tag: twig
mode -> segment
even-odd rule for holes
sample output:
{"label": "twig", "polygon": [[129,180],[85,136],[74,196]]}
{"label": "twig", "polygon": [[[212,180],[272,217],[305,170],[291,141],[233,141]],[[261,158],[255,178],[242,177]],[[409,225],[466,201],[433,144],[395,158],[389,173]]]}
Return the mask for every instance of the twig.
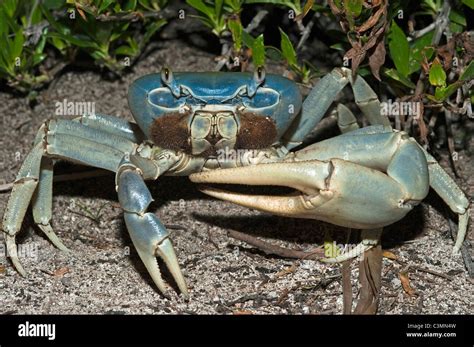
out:
{"label": "twig", "polygon": [[[88,171],[68,174],[58,175],[54,177],[54,182],[59,182],[75,180],[107,176],[111,174],[111,172],[103,170],[92,170]],[[5,192],[10,191],[13,187],[14,183],[13,182],[0,185],[0,192]]]}
{"label": "twig", "polygon": [[410,266],[410,268],[423,272],[431,274],[435,276],[441,277],[446,279],[450,281],[454,280],[453,279],[452,277],[446,274],[432,270],[427,268],[423,268],[419,266]]}
{"label": "twig", "polygon": [[449,27],[449,16],[451,8],[451,6],[449,0],[445,0],[442,8],[434,23],[435,25],[435,31],[432,39],[432,43],[433,47],[438,45],[442,35],[446,29],[447,28]]}
{"label": "twig", "polygon": [[236,239],[247,243],[253,246],[258,248],[267,254],[272,254],[287,258],[302,259],[312,259],[317,260],[324,256],[324,251],[321,249],[315,249],[311,251],[304,251],[296,250],[285,248],[275,245],[269,243],[258,239],[258,238],[236,231],[232,231],[227,232],[229,236]]}
{"label": "twig", "polygon": [[343,298],[343,314],[351,314],[352,312],[352,301],[353,297],[352,295],[351,274],[351,270],[350,266],[351,264],[351,260],[347,260],[349,261],[344,261],[342,264],[342,276]]}
{"label": "twig", "polygon": [[96,20],[104,22],[117,21],[136,21],[143,18],[164,19],[171,19],[177,17],[176,13],[166,9],[160,11],[154,12],[133,12],[125,14],[112,14],[110,15],[102,14],[96,17]]}
{"label": "twig", "polygon": [[433,30],[436,28],[436,23],[434,22],[422,29],[415,31],[413,31],[407,39],[409,42],[420,37]]}
{"label": "twig", "polygon": [[453,136],[452,127],[452,112],[447,109],[445,109],[445,118],[446,126],[448,150],[450,155],[450,162],[452,166],[454,173],[458,178],[461,177],[458,171],[457,166],[455,162],[455,149]]}
{"label": "twig", "polygon": [[308,38],[314,25],[315,19],[318,14],[318,12],[315,12],[312,17],[310,21],[306,26],[302,28],[300,40],[299,41],[296,48],[297,52],[301,48]]}
{"label": "twig", "polygon": [[258,27],[260,23],[263,19],[268,13],[268,11],[266,10],[260,10],[251,21],[244,30],[246,31],[244,32],[250,33]]}
{"label": "twig", "polygon": [[248,301],[261,299],[263,300],[267,298],[262,298],[262,295],[259,293],[253,293],[251,294],[247,294],[240,297],[230,302],[226,303],[226,306],[234,306],[238,303],[244,303]]}
{"label": "twig", "polygon": [[401,271],[408,271],[408,268],[427,273],[446,279],[450,281],[453,281],[453,277],[443,273],[416,265],[412,265],[399,259],[397,259],[393,260],[400,264],[405,266],[405,269]]}

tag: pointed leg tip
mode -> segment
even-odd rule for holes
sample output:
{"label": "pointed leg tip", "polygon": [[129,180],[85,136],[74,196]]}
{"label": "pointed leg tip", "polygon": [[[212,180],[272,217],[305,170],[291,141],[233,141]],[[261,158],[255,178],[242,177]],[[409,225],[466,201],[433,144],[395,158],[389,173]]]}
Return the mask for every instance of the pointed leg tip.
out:
{"label": "pointed leg tip", "polygon": [[13,235],[6,234],[5,239],[7,250],[7,256],[9,256],[12,262],[14,267],[22,277],[27,277],[27,274],[20,261],[18,257],[17,246],[15,240],[15,236]]}
{"label": "pointed leg tip", "polygon": [[61,240],[55,233],[50,224],[42,225],[43,224],[38,224],[38,226],[45,234],[48,238],[53,244],[56,247],[62,251],[68,254],[72,254],[73,252],[68,248],[67,248]]}
{"label": "pointed leg tip", "polygon": [[15,257],[11,257],[11,261],[12,261],[14,267],[22,277],[26,278],[27,277],[27,273],[21,264],[19,260],[19,258]]}
{"label": "pointed leg tip", "polygon": [[460,254],[460,250],[461,246],[455,245],[452,250],[452,256],[458,256]]}
{"label": "pointed leg tip", "polygon": [[182,290],[181,295],[185,301],[189,301],[190,300],[190,296],[188,291],[186,290],[184,293]]}

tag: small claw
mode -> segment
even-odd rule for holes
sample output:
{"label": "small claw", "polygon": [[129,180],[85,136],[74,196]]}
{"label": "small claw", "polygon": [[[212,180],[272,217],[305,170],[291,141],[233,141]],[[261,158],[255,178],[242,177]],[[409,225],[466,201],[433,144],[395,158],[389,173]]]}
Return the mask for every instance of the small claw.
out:
{"label": "small claw", "polygon": [[186,284],[182,274],[171,242],[168,238],[168,233],[157,217],[150,213],[139,216],[138,214],[125,212],[124,217],[133,243],[141,259],[159,290],[166,296],[167,290],[159,269],[156,257],[158,256],[163,259],[180,290],[186,299],[189,296]]}
{"label": "small claw", "polygon": [[52,243],[59,249],[64,252],[68,253],[72,253],[72,251],[68,249],[54,232],[50,224],[42,225],[44,224],[38,224],[38,226],[45,234]]}
{"label": "small claw", "polygon": [[164,239],[161,244],[158,245],[156,249],[156,255],[161,257],[164,261],[173,277],[181,292],[187,299],[189,295],[186,283],[181,271],[178,261],[171,242],[169,239]]}
{"label": "small claw", "polygon": [[320,260],[325,263],[337,263],[341,262],[358,257],[368,250],[374,247],[374,245],[368,245],[363,242],[360,242],[356,247],[352,249],[348,252],[342,254],[335,257],[325,258],[321,258]]}
{"label": "small claw", "polygon": [[7,249],[7,254],[10,258],[13,264],[16,269],[22,276],[26,277],[26,272],[21,264],[19,259],[18,257],[17,246],[15,240],[15,236],[12,236],[7,234],[5,237]]}
{"label": "small claw", "polygon": [[148,272],[152,278],[155,284],[163,295],[167,296],[167,290],[161,275],[160,269],[159,269],[155,255],[142,248],[135,245],[135,247],[138,253]]}
{"label": "small claw", "polygon": [[148,249],[143,249],[143,247],[136,247],[138,253],[154,282],[160,291],[166,296],[168,296],[166,287],[161,275],[160,269],[159,269],[156,257],[157,256],[163,259],[174,279],[184,297],[188,299],[189,295],[186,284],[182,274],[172,245],[170,240],[166,238],[160,244],[156,245],[156,249],[153,253]]}

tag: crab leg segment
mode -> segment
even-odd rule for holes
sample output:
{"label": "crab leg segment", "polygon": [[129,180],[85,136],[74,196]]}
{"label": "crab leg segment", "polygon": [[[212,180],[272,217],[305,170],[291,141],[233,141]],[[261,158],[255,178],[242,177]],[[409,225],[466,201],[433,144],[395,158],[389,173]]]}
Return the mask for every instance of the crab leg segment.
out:
{"label": "crab leg segment", "polygon": [[188,291],[184,278],[182,274],[167,230],[155,215],[146,211],[153,199],[141,175],[141,170],[132,164],[126,159],[124,159],[117,173],[117,188],[119,201],[124,211],[124,216],[127,227],[133,243],[141,259],[159,290],[166,295],[166,288],[157,263],[156,255],[163,259],[183,295],[188,298]]}
{"label": "crab leg segment", "polygon": [[[382,125],[386,127],[390,127],[390,122],[387,116],[381,114],[381,108],[377,95],[368,84],[361,76],[357,76],[353,77],[350,69],[344,68],[336,68],[320,80],[316,84],[302,104],[302,108],[301,115],[295,119],[288,130],[284,135],[283,140],[286,148],[291,149],[301,145],[305,139],[324,116],[344,87],[350,82],[354,95],[355,102],[368,120],[371,125]],[[347,123],[342,119],[342,125],[351,127],[350,131],[358,128],[354,119]],[[342,109],[339,107],[338,112],[342,113],[342,118],[352,118],[347,108]]]}
{"label": "crab leg segment", "polygon": [[26,272],[19,261],[15,237],[19,231],[30,201],[38,183],[41,159],[43,153],[42,148],[42,144],[38,143],[28,155],[22,165],[14,183],[11,195],[9,200],[3,217],[2,230],[6,233],[5,237],[8,255],[14,266],[21,275],[26,276]]}
{"label": "crab leg segment", "polygon": [[430,176],[430,185],[445,202],[450,208],[454,212],[459,215],[458,228],[458,233],[456,239],[455,245],[453,248],[453,254],[457,254],[460,250],[467,233],[469,218],[469,211],[470,203],[464,192],[460,189],[456,183],[439,164],[434,157],[433,157],[425,151],[424,152],[427,159]]}
{"label": "crab leg segment", "polygon": [[19,260],[15,238],[20,229],[29,204],[33,200],[33,214],[34,220],[55,246],[62,250],[68,251],[54,232],[50,224],[51,218],[53,158],[60,158],[110,170],[115,172],[124,153],[135,150],[136,145],[128,139],[85,126],[73,121],[59,120],[52,120],[43,124],[36,138],[34,147],[23,163],[17,176],[4,214],[1,228],[5,235],[7,250],[13,264],[20,274],[27,275]]}

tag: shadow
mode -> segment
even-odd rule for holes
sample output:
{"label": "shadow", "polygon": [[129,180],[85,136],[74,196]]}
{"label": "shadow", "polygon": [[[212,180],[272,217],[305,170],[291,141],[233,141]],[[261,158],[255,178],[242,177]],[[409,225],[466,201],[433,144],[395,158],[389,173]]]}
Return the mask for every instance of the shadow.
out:
{"label": "shadow", "polygon": [[425,226],[425,218],[422,206],[418,205],[404,217],[404,218],[397,222],[385,227],[382,236],[382,249],[388,249],[403,245],[406,241],[415,239],[421,235]]}

